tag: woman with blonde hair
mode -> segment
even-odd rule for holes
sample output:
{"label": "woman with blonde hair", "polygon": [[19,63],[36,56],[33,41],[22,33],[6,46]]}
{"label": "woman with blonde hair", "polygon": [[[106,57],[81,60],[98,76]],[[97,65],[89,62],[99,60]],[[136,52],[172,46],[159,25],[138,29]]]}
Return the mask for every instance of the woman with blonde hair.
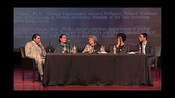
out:
{"label": "woman with blonde hair", "polygon": [[101,45],[99,44],[98,44],[96,36],[92,35],[91,34],[88,38],[89,41],[87,42],[89,42],[85,47],[82,53],[96,53],[100,51],[100,49]]}

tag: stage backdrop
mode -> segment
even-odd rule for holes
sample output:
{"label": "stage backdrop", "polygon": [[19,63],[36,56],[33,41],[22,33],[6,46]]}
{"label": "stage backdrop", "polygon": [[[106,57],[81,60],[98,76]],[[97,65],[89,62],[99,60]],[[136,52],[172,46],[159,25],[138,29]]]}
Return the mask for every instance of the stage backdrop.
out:
{"label": "stage backdrop", "polygon": [[70,39],[70,43],[78,46],[83,49],[85,45],[88,41],[88,36],[93,35],[97,36],[98,42],[106,46],[113,45],[116,41],[116,35],[119,33],[125,33],[127,36],[127,43],[132,46],[135,45],[138,40],[138,34],[142,32],[146,32],[149,36],[149,40],[153,43],[154,46],[161,46],[161,8],[14,8],[14,48],[24,47],[25,43],[31,40],[33,34],[38,32],[41,36],[41,39],[45,47],[48,45],[50,41],[54,48],[58,42],[58,38],[60,34],[64,33],[68,35],[68,39]]}

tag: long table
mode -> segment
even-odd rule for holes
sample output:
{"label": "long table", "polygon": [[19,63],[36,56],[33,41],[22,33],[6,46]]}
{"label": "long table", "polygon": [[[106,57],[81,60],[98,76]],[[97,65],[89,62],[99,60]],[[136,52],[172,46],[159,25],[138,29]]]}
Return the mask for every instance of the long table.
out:
{"label": "long table", "polygon": [[149,75],[150,71],[149,69],[148,71],[147,58],[147,57],[141,54],[89,54],[66,54],[52,53],[48,53],[46,56],[44,68],[44,77],[43,84],[44,86],[53,85],[66,85],[88,83],[86,84],[95,83],[99,81],[109,82],[113,85],[140,85],[145,84],[143,85],[151,84],[149,77],[152,77]]}

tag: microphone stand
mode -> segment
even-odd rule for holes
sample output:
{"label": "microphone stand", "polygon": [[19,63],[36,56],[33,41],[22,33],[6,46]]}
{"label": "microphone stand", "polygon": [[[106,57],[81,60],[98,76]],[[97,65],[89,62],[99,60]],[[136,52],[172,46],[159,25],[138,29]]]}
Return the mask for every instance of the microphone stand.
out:
{"label": "microphone stand", "polygon": [[121,52],[121,41],[122,39],[120,37],[120,43],[119,48],[119,52]]}
{"label": "microphone stand", "polygon": [[70,53],[70,40],[68,40],[69,49],[68,53]]}
{"label": "microphone stand", "polygon": [[70,43],[68,43],[69,45],[69,54],[70,52]]}

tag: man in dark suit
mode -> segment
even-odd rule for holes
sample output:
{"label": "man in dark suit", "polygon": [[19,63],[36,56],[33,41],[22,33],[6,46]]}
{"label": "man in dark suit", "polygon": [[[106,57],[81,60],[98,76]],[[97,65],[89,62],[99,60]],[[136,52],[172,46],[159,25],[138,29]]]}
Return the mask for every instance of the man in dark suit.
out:
{"label": "man in dark suit", "polygon": [[137,49],[138,49],[140,53],[142,53],[147,56],[147,62],[148,68],[147,66],[148,70],[148,79],[150,82],[151,87],[153,85],[153,81],[151,72],[151,68],[154,63],[154,56],[155,52],[154,54],[154,49],[150,42],[148,40],[148,35],[145,33],[141,33],[139,36],[139,44],[137,45]]}
{"label": "man in dark suit", "polygon": [[137,47],[139,51],[139,52],[144,54],[148,57],[152,59],[152,61],[151,59],[148,63],[152,65],[153,64],[154,56],[155,52],[154,54],[154,49],[152,45],[151,46],[151,42],[148,41],[148,35],[145,33],[141,33],[139,36],[139,41],[140,41]]}

